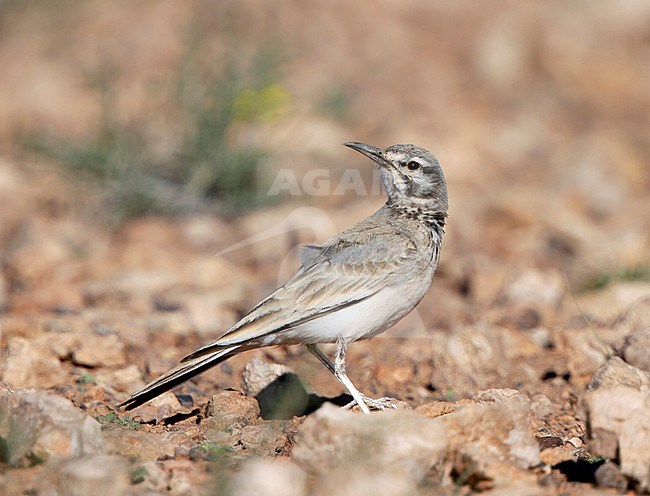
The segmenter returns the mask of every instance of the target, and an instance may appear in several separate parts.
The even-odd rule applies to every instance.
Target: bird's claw
[[[389,397],[382,397],[376,399],[361,395],[363,401],[370,409],[374,410],[385,411],[388,409],[392,409],[397,410],[398,408],[396,404],[394,399]],[[340,408],[345,410],[349,410],[359,403],[355,400],[354,400]]]

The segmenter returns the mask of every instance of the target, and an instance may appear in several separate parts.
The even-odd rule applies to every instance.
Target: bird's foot
[[[369,409],[376,410],[384,411],[388,409],[392,409],[397,410],[397,405],[394,399],[389,397],[385,397],[374,399],[361,394],[361,399]],[[356,399],[340,408],[345,410],[349,410],[358,404]]]

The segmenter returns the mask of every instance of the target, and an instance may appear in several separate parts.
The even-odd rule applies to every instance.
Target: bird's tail
[[[135,408],[171,389],[212,367],[222,362],[234,354],[239,350],[240,346],[236,345],[213,352],[206,356],[199,357],[181,364],[150,383],[141,390],[135,393],[127,400],[118,405],[126,410],[130,410]]]

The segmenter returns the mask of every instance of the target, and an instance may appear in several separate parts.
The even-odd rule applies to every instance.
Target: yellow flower
[[[286,113],[290,105],[290,95],[283,87],[278,84],[271,84],[259,90],[243,90],[237,94],[233,102],[233,111],[235,120],[239,121],[254,122],[266,122],[274,120],[281,117]]]

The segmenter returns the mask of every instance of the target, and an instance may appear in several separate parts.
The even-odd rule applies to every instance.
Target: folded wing
[[[374,295],[391,283],[392,273],[396,275],[406,258],[414,255],[415,246],[409,238],[397,236],[391,231],[391,247],[386,246],[384,232],[386,228],[382,227],[381,232],[373,233],[371,229],[360,232],[343,232],[322,246],[308,245],[302,259],[303,265],[294,277],[251,310],[241,321],[215,341],[206,345],[182,360],[189,361],[229,346],[243,345],[247,348],[283,343],[283,332],[315,319],[359,303]]]

